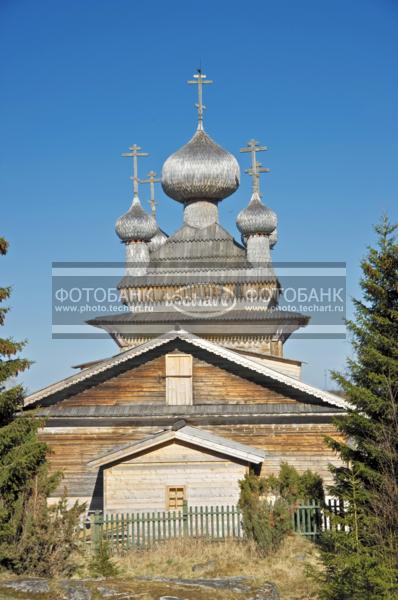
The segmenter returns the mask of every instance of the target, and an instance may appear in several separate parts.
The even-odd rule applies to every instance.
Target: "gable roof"
[[[128,363],[138,357],[142,356],[175,340],[182,341],[193,349],[200,349],[224,360],[232,365],[238,365],[248,371],[261,376],[265,382],[274,383],[291,392],[307,398],[307,402],[319,401],[342,409],[349,409],[349,404],[339,396],[304,383],[290,376],[283,374],[248,357],[210,341],[204,339],[184,330],[173,330],[140,345],[124,351],[110,358],[88,367],[75,374],[46,387],[26,397],[24,407],[33,407],[40,404],[46,405],[56,402],[63,397],[76,393],[77,386],[86,384],[88,388],[95,384],[99,375],[106,376],[107,372],[111,376],[112,370]]]
[[[264,459],[266,455],[264,451],[251,446],[233,441],[211,433],[207,431],[186,425],[182,421],[182,425],[170,430],[165,430],[150,436],[139,441],[115,448],[109,452],[87,463],[89,467],[96,468],[112,463],[141,452],[149,450],[161,444],[176,441],[186,442],[199,447],[244,461],[253,464],[260,464]]]

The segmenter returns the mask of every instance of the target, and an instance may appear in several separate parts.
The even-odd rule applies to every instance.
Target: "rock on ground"
[[[50,580],[34,578],[30,579],[24,578],[9,580],[0,580],[0,600],[13,600],[25,598],[29,600],[81,600],[96,600],[101,599],[128,600],[145,597],[155,600],[194,600],[213,597],[224,598],[225,593],[230,598],[236,598],[240,600],[281,600],[276,585],[268,581],[259,587],[251,577],[229,577],[207,578],[202,577],[193,579],[156,577],[140,577],[140,578],[105,580]]]
[[[6,588],[16,590],[14,591],[25,593],[38,594],[49,593],[50,589],[47,580],[43,579],[24,579],[20,580],[16,580],[5,582],[1,582],[1,586]]]
[[[65,600],[91,600],[92,594],[90,590],[82,582],[70,580],[72,581],[65,581],[61,582],[61,586],[65,594]]]

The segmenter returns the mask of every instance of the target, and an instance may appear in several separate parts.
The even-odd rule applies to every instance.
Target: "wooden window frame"
[[[193,405],[193,356],[187,353],[171,353],[165,355],[166,396],[166,405]],[[181,357],[188,359],[186,374],[181,374],[171,368],[172,361]],[[170,360],[170,366],[167,364]]]
[[[176,490],[180,490],[180,488],[183,492],[183,503],[187,500],[186,495],[186,486],[184,485],[167,485],[166,488],[165,494],[166,498],[165,497],[166,503],[166,510],[176,510],[174,511],[182,510],[183,505],[180,507],[171,508],[170,505],[170,490],[174,489]]]

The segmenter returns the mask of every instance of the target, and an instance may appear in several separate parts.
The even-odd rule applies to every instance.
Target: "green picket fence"
[[[98,544],[101,538],[109,543],[112,548],[123,549],[144,546],[154,542],[185,536],[198,538],[202,537],[215,539],[242,538],[243,534],[241,511],[237,506],[188,507],[185,503],[183,509],[178,511],[136,513],[108,514],[104,515],[98,512],[90,516],[89,534],[86,527],[83,529],[85,542]]]
[[[310,503],[299,506],[293,515],[293,530],[301,535],[306,536],[315,541],[323,529],[323,516],[319,505],[314,501],[308,501]]]
[[[82,527],[82,542],[96,547],[103,540],[107,542],[113,550],[120,550],[147,546],[151,543],[180,537],[206,538],[220,540],[235,538],[242,539],[244,535],[241,510],[236,506],[189,507],[185,503],[183,509],[178,511],[110,514],[103,515],[99,510],[90,516],[90,521]],[[292,516],[292,527],[294,531],[315,541],[321,532],[335,527],[333,517],[342,513],[342,507],[337,500],[329,500],[324,507],[312,500],[300,505]]]
[[[326,501],[324,506],[322,506],[314,500],[310,500],[299,506],[293,515],[293,530],[300,535],[308,537],[314,541],[316,541],[322,532],[340,528],[340,526],[336,521],[335,516],[343,516],[344,512],[344,506],[342,502],[334,497]]]

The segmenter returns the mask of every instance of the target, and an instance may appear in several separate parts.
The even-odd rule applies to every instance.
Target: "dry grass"
[[[320,568],[317,549],[312,543],[296,535],[292,535],[287,537],[279,551],[271,556],[264,558],[260,557],[252,544],[234,540],[219,542],[181,538],[157,544],[146,550],[131,551],[116,559],[124,577],[147,576],[158,576],[174,578],[185,578],[235,576],[254,577],[257,583],[272,581],[278,586],[283,600],[305,600],[317,597],[315,584],[306,574],[308,566],[316,570]],[[192,570],[195,565],[202,565],[199,569]]]

